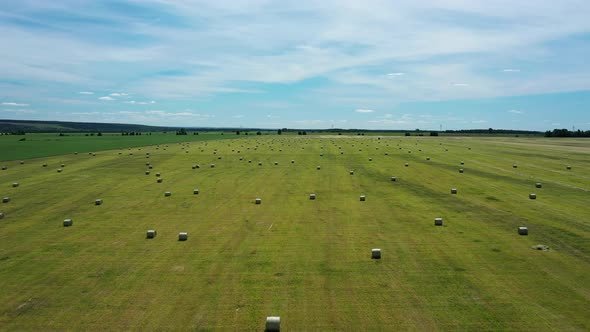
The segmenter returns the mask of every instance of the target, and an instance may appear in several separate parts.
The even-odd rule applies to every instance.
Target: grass
[[[66,136],[60,136],[54,133],[48,134],[6,135],[0,135],[0,150],[2,153],[0,156],[0,161],[18,160],[42,157],[54,156],[78,152],[83,153],[150,145],[159,144],[167,144],[188,141],[204,141],[236,138],[236,135],[229,133],[208,132],[197,135],[190,134],[185,136],[172,133],[154,133],[150,135],[124,136],[117,134],[105,133],[101,136],[85,136],[85,134],[66,134]]]
[[[13,199],[0,207],[6,216],[0,223],[0,330],[149,330],[248,331],[263,330],[266,316],[280,316],[284,330],[358,331],[365,330],[537,330],[588,331],[590,326],[587,310],[590,304],[590,223],[588,219],[590,196],[590,141],[570,139],[351,137],[258,136],[233,140],[214,140],[164,146],[105,151],[96,155],[70,154],[4,163],[9,169],[0,172],[0,193]],[[382,260],[370,260],[372,248],[382,248]],[[517,236],[517,226],[528,226],[530,236]],[[147,229],[155,229],[159,233],[153,241],[145,239]],[[188,242],[176,241],[181,230],[189,233]],[[536,243],[550,246],[550,251],[531,250]],[[155,166],[150,175],[144,175],[147,160]],[[444,227],[434,227],[435,217],[444,217]],[[65,218],[73,218],[73,227],[61,227]],[[156,183],[155,172],[162,172],[163,183]],[[105,200],[102,206],[93,205],[96,197]],[[55,172],[61,162],[66,164],[62,173]],[[532,191],[538,194],[535,201],[527,197]],[[458,195],[449,194],[452,187],[459,189]],[[256,197],[262,198],[262,205],[253,204]],[[535,182],[543,182],[543,188],[535,188]]]

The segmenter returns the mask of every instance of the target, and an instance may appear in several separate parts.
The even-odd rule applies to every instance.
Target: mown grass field
[[[486,330],[589,331],[590,323],[590,141],[584,139],[376,137],[251,136],[232,140],[214,140],[99,152],[94,156],[80,153],[0,163],[8,168],[0,172],[0,195],[12,201],[0,204],[4,218],[0,220],[0,330],[124,330],[263,331],[266,316],[280,316],[283,331],[482,331]],[[382,248],[382,260],[371,260],[371,248]],[[518,236],[517,226],[528,226],[529,236]],[[148,228],[159,232],[154,239],[145,239]],[[444,217],[444,227],[433,226],[435,217]],[[178,242],[178,232],[188,232],[188,241]],[[539,243],[550,247],[549,252],[530,248]],[[65,218],[73,218],[73,227],[62,227]],[[154,165],[150,175],[145,175],[147,161]],[[98,197],[105,201],[100,207],[93,204]],[[161,171],[162,183],[156,183],[156,173]],[[458,188],[458,194],[450,195],[450,188]],[[537,200],[529,199],[529,193],[537,193]],[[253,204],[256,197],[263,199],[260,205]]]

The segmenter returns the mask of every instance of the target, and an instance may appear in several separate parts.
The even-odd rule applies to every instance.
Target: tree
[[[439,136],[439,133],[434,131],[432,132],[430,132],[430,136]]]
[[[236,131],[236,133],[235,131],[236,135],[240,135],[240,131]]]
[[[262,132],[258,131],[257,130],[256,135],[261,135],[261,133]]]
[[[98,132],[97,136],[102,136],[103,135],[102,132]]]
[[[408,131],[407,133],[406,131],[405,136],[411,136],[411,135]]]
[[[177,135],[187,135],[186,129],[184,128],[179,128],[181,129],[177,131],[176,134]]]
[[[282,130],[280,129],[278,129],[277,132],[278,135],[281,135],[282,134]]]

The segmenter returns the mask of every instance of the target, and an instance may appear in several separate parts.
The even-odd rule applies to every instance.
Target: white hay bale
[[[319,166],[317,166],[316,169],[319,170],[322,168]]]
[[[215,164],[211,164],[210,166],[211,168],[215,168]]]
[[[178,240],[181,241],[186,241],[188,238],[188,233],[186,232],[180,232],[179,235]]]
[[[540,183],[536,183],[535,186],[537,188],[542,188],[542,184]]]
[[[149,166],[150,164],[150,162],[146,162],[146,166]]]
[[[536,194],[535,193],[531,193],[530,195],[529,193],[529,198],[532,199],[536,199]]]
[[[291,160],[292,165],[294,163],[296,162],[293,160]]]
[[[568,165],[566,168],[567,170],[571,170],[572,168],[573,167]]]
[[[364,195],[362,195],[359,197],[360,201],[366,201],[366,196]]]
[[[409,165],[409,163],[405,163],[405,167],[408,167]]]
[[[20,185],[18,184],[20,183],[16,182],[12,184],[12,187],[17,187]]]
[[[521,235],[528,235],[528,228],[526,227],[521,227],[523,226],[519,227],[518,228],[518,234]]]
[[[160,177],[161,175],[160,171],[159,173],[158,171],[155,175],[157,176],[155,177]]]
[[[194,189],[193,192],[194,196],[195,195],[199,194],[199,189]]]
[[[435,218],[435,221],[434,222],[435,226],[442,226],[443,224],[443,218]]]
[[[150,239],[155,238],[155,237],[157,234],[158,233],[154,230],[148,230],[146,234],[146,238]]]
[[[61,166],[62,168],[65,167],[65,164],[62,163]]]
[[[457,189],[456,188],[452,188],[451,190],[451,194],[457,194]]]
[[[429,161],[430,159],[430,157],[426,157],[426,160]]]
[[[60,168],[56,170],[58,171],[56,172],[61,173],[62,171],[62,169]]]
[[[278,162],[275,161],[274,164],[275,166],[278,165]]]
[[[46,167],[47,167],[47,164],[45,163],[41,166]]]
[[[5,215],[3,214],[5,213],[0,213],[0,219],[3,219]]]
[[[258,162],[258,166],[262,166],[262,162]]]
[[[149,175],[150,173],[149,169],[148,171],[147,169],[145,172],[146,175]]]
[[[464,161],[461,161],[460,164],[463,165],[464,165]]]
[[[255,204],[261,204],[261,198],[256,198],[255,200]]]
[[[459,173],[464,173],[464,169],[462,167],[460,170],[459,168]]]
[[[392,182],[396,182],[397,181],[397,177],[393,176],[392,175],[391,180]]]
[[[381,259],[381,249],[377,248],[375,248],[371,250],[371,258],[374,259]]]
[[[3,170],[7,170],[7,166],[2,166],[1,170],[2,169]]]
[[[372,158],[369,158],[369,161],[372,161]]]
[[[63,224],[64,227],[68,227],[73,225],[73,223],[72,219],[64,219]]]
[[[518,168],[518,165],[517,164],[513,164],[513,168],[516,168],[514,169]]]
[[[149,165],[148,167],[149,169],[153,169],[153,165]]]
[[[280,317],[276,316],[270,316],[266,318],[266,322],[265,331],[268,332],[280,332]]]
[[[157,181],[157,183],[162,183],[163,179],[162,178],[158,178]]]
[[[349,172],[350,175],[354,175],[354,171],[352,170],[350,171]]]
[[[316,199],[316,195],[312,193],[312,195],[311,193],[309,197],[310,199],[311,200],[315,200]]]
[[[248,160],[248,163],[252,163],[252,160]]]
[[[96,199],[95,201],[95,205],[101,205],[103,204],[103,200],[101,199]]]
[[[171,192],[166,192],[165,191],[164,196],[167,197],[171,196]]]
[[[20,161],[20,163],[21,165],[25,163],[24,161]]]

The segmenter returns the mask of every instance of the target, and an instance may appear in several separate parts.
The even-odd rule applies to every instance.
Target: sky
[[[463,0],[358,1],[336,0],[308,1],[221,0],[199,1],[177,0],[54,0],[0,1],[0,119],[11,119],[108,122],[189,127],[316,128],[373,129],[457,129],[480,128],[542,130],[561,128],[590,130],[590,0],[479,1]]]

